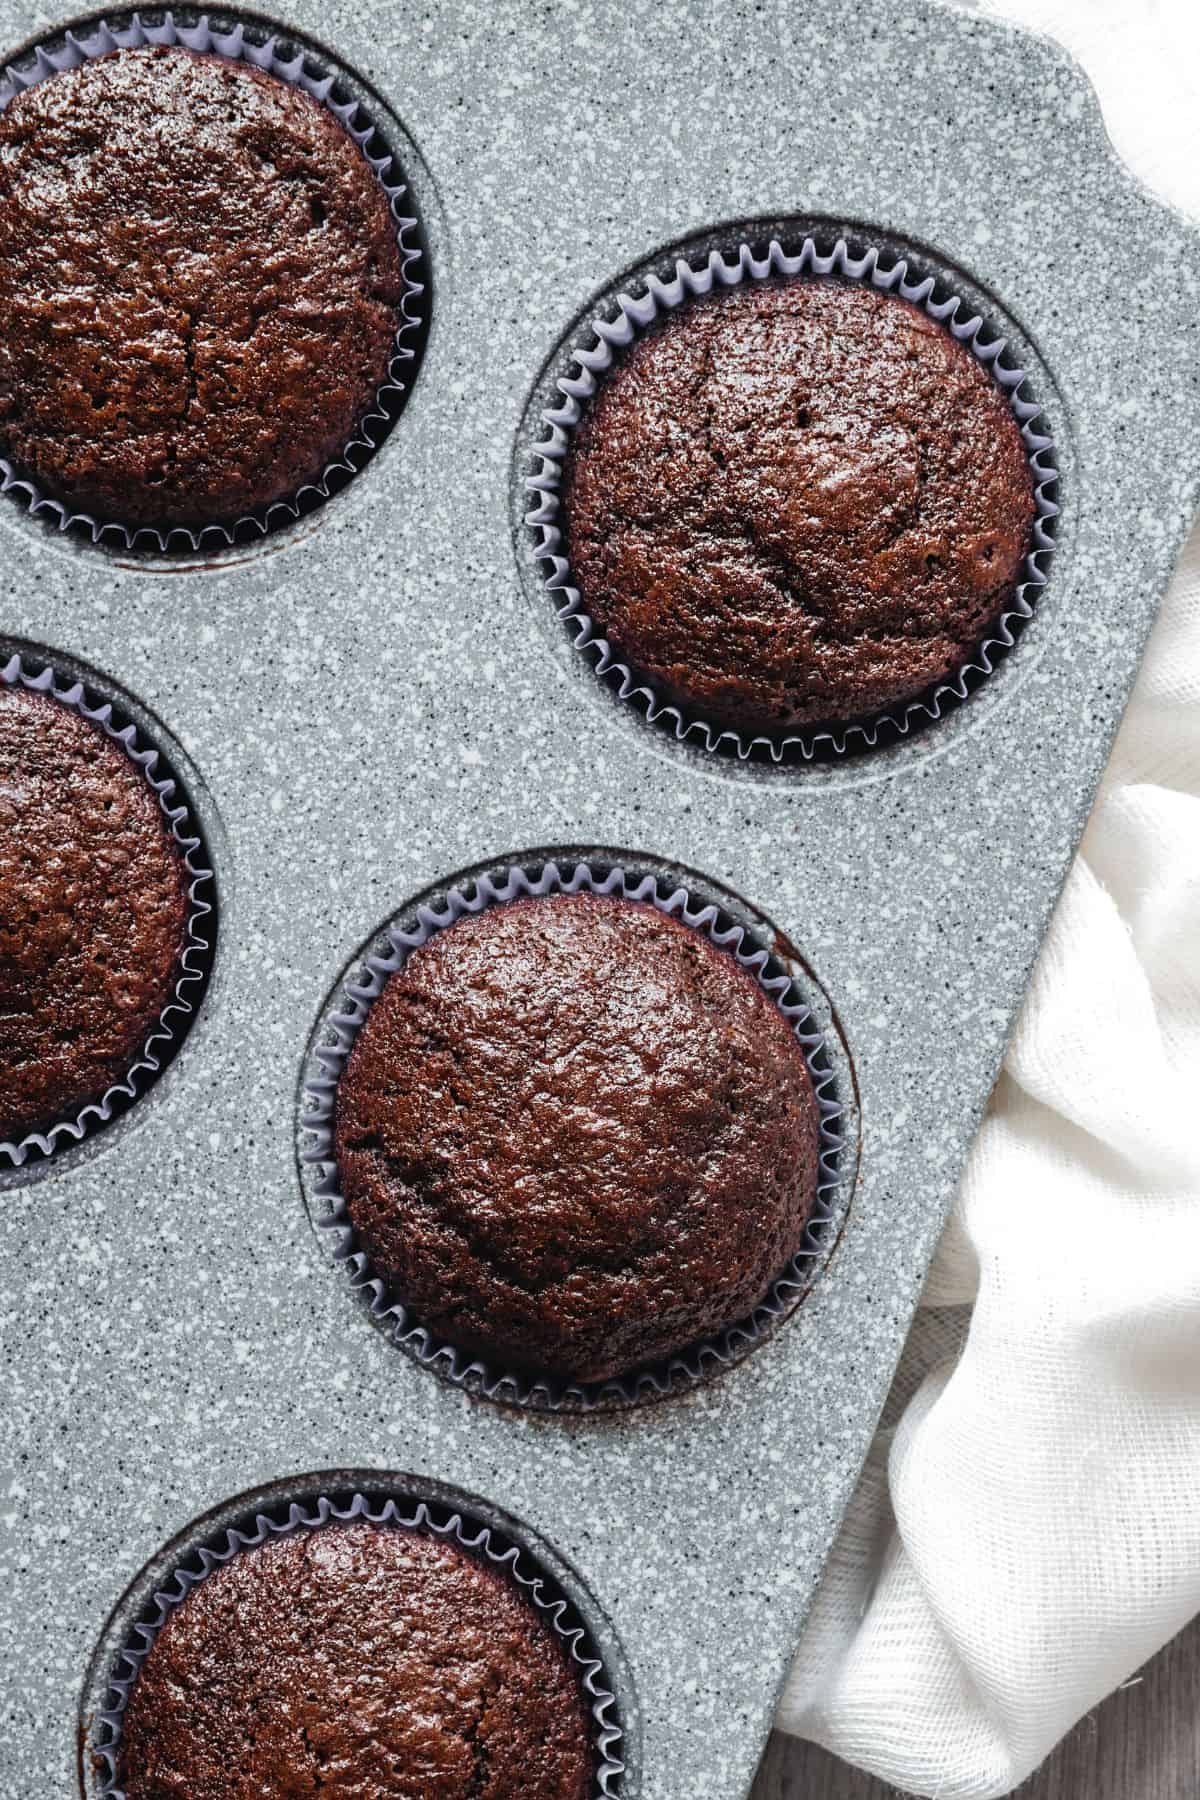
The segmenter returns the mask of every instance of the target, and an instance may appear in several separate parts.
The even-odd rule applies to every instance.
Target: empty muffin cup
[[[0,355],[0,486],[37,515],[101,541],[163,553],[226,546],[294,520],[354,475],[391,427],[412,378],[427,305],[419,227],[399,171],[359,102],[335,97],[335,74],[311,72],[306,54],[252,25],[187,22],[167,12],[154,24],[137,15],[52,39],[0,78],[0,141],[9,166],[0,224],[0,302],[13,325]],[[67,173],[51,190],[40,173],[47,160]],[[68,200],[79,182],[80,217],[73,220]]]
[[[695,266],[680,258],[670,279],[653,274],[592,319],[557,384],[561,401],[541,414],[548,433],[534,446],[527,524],[559,618],[621,699],[634,701],[647,720],[709,750],[793,762],[892,742],[966,697],[1011,646],[1046,578],[1057,469],[1038,403],[1024,396],[1025,371],[1008,363],[1004,342],[944,284],[870,248],[854,256],[842,239],[825,255],[810,236],[793,255],[773,240],[763,255],[744,242]]]
[[[760,1345],[806,1293],[831,1230],[842,1111],[824,1038],[787,969],[714,904],[659,876],[623,867],[548,862],[484,874],[418,910],[412,927],[392,926],[328,1015],[326,1040],[313,1044],[300,1125],[322,1231],[375,1319],[420,1364],[485,1398],[553,1410],[592,1410],[684,1391]]]

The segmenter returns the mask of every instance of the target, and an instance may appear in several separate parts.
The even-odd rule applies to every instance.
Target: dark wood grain
[[[1036,1774],[1017,1791],[1014,1800],[1200,1800],[1200,1622],[1199,1618],[1147,1665],[1133,1683],[1114,1694],[1077,1726]],[[813,1746],[776,1736],[772,1739],[749,1800],[894,1800],[901,1791],[869,1778]]]

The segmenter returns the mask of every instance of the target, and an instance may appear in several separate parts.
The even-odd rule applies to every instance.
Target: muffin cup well
[[[643,294],[619,293],[613,305],[592,318],[572,352],[572,371],[555,382],[563,400],[540,415],[549,433],[532,448],[537,467],[524,481],[535,501],[524,517],[533,539],[535,560],[544,567],[546,587],[575,642],[622,700],[635,702],[650,724],[665,726],[678,740],[696,740],[707,751],[733,752],[740,759],[766,755],[775,763],[854,753],[940,717],[948,704],[965,699],[1011,647],[1048,577],[1043,563],[1055,544],[1049,528],[1059,509],[1050,492],[1057,479],[1053,442],[1045,432],[1040,405],[1020,396],[1027,373],[1004,363],[1005,340],[997,336],[985,341],[985,320],[957,296],[935,297],[945,286],[930,275],[912,279],[904,258],[882,267],[876,247],[855,257],[841,237],[826,255],[810,235],[792,255],[773,238],[763,256],[741,241],[727,253],[714,249],[699,268],[680,257],[669,281],[650,273]],[[914,303],[966,345],[1003,391],[1019,425],[1033,479],[1036,509],[1029,550],[1011,601],[953,675],[907,700],[867,717],[773,734],[744,733],[694,714],[659,692],[647,677],[623,661],[591,617],[573,580],[560,519],[564,471],[574,434],[603,381],[625,349],[667,315],[690,302],[744,282],[793,277],[837,278],[863,283]]]
[[[179,969],[172,994],[123,1079],[111,1085],[101,1097],[42,1131],[30,1132],[17,1141],[0,1141],[0,1165],[22,1166],[32,1157],[49,1157],[69,1143],[77,1143],[109,1122],[121,1101],[133,1101],[161,1071],[165,1052],[180,1040],[188,1028],[205,985],[213,954],[213,898],[214,873],[208,865],[205,847],[186,804],[179,799],[175,777],[156,773],[161,752],[141,741],[136,726],[114,724],[112,703],[91,704],[81,681],[60,681],[49,665],[36,673],[27,669],[18,653],[0,666],[0,684],[50,696],[94,724],[121,747],[154,792],[187,869],[189,907]]]
[[[316,1170],[315,1193],[327,1213],[315,1223],[334,1238],[334,1259],[345,1268],[372,1315],[416,1361],[452,1383],[494,1401],[552,1411],[593,1411],[686,1391],[755,1349],[800,1301],[811,1286],[830,1231],[842,1138],[835,1127],[842,1113],[824,1038],[806,1005],[795,994],[794,978],[736,923],[723,923],[717,905],[693,897],[683,885],[661,891],[658,877],[612,865],[597,873],[583,861],[564,872],[551,860],[530,873],[516,865],[449,891],[441,907],[419,906],[413,929],[389,928],[386,952],[367,955],[358,978],[343,984],[346,1009],[333,1012],[329,1021],[335,1040],[314,1045],[300,1126],[310,1139],[300,1154]],[[417,948],[464,916],[520,898],[584,892],[646,902],[703,934],[749,973],[782,1013],[803,1052],[819,1109],[818,1189],[801,1246],[749,1316],[663,1361],[601,1383],[556,1383],[548,1377],[502,1367],[433,1336],[373,1270],[368,1254],[360,1248],[340,1187],[334,1132],[337,1087],[359,1032],[387,982]]]
[[[399,410],[409,384],[405,378],[415,364],[416,350],[406,341],[421,331],[426,323],[425,284],[416,278],[415,267],[423,256],[418,219],[406,209],[407,190],[390,151],[378,157],[369,150],[377,128],[357,100],[341,102],[332,97],[337,75],[312,76],[302,50],[288,56],[275,35],[258,42],[247,38],[242,22],[223,32],[203,14],[194,24],[178,22],[168,10],[157,24],[147,23],[136,13],[121,25],[102,22],[88,35],[67,31],[53,49],[40,45],[34,50],[32,67],[0,69],[0,112],[19,94],[53,76],[125,47],[175,46],[248,63],[299,88],[328,108],[359,148],[388,199],[400,254],[403,289],[388,375],[339,457],[327,464],[321,476],[286,499],[254,509],[226,524],[152,527],[99,518],[50,496],[0,454],[0,492],[22,500],[28,513],[54,520],[58,531],[79,530],[97,544],[108,539],[121,546],[166,554],[173,548],[193,551],[234,545],[243,535],[264,534],[299,517],[310,503],[326,500],[377,448]]]
[[[301,1530],[318,1530],[332,1523],[365,1522],[394,1529],[412,1530],[456,1543],[465,1552],[505,1572],[562,1644],[574,1667],[594,1721],[593,1744],[596,1765],[593,1800],[614,1800],[621,1790],[623,1732],[616,1716],[616,1703],[599,1658],[592,1652],[584,1628],[571,1617],[569,1604],[538,1569],[531,1554],[514,1544],[503,1545],[487,1525],[456,1510],[439,1519],[424,1499],[390,1497],[380,1503],[357,1491],[344,1506],[329,1494],[290,1504],[279,1513],[257,1512],[250,1529],[228,1529],[218,1547],[200,1549],[182,1561],[153,1597],[153,1616],[138,1624],[120,1651],[108,1685],[109,1699],[96,1718],[95,1762],[104,1772],[99,1789],[101,1800],[124,1800],[124,1790],[116,1783],[123,1716],[143,1662],[170,1613],[218,1567],[242,1552]]]

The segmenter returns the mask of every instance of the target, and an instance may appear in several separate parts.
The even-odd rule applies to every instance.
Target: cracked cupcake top
[[[326,107],[293,86],[242,62],[159,46],[118,51],[37,83],[0,112],[0,449],[47,494],[105,520],[160,526],[228,521],[315,481],[350,440],[388,373],[404,284],[389,200],[359,149]]]
[[[585,1698],[565,1648],[505,1574],[447,1542],[410,1530],[355,1522],[301,1530],[236,1554],[198,1585],[166,1618],[136,1678],[123,1719],[116,1778],[128,1800],[255,1800],[319,1792],[336,1800],[587,1800],[594,1768]]]
[[[175,988],[186,938],[190,875],[158,800],[140,768],[97,726],[51,696],[0,683],[0,1138],[17,1139],[74,1115],[127,1074]]]
[[[434,1335],[506,1367],[595,1382],[663,1358],[749,1315],[800,1246],[818,1180],[818,1109],[804,1056],[787,1021],[749,973],[699,932],[646,904],[583,893],[518,900],[463,917],[414,952],[371,1007],[337,1088],[334,1136],[341,1188],[356,1234],[373,1265]]]
[[[619,656],[689,714],[738,729],[768,734],[873,714],[952,674],[1011,598],[1029,545],[1035,510],[1033,482],[1019,426],[1002,391],[971,352],[915,305],[870,287],[826,278],[748,283],[681,307],[635,344],[603,383],[577,432],[563,479],[566,554],[582,603]]]

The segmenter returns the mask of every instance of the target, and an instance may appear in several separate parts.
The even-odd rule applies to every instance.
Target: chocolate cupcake
[[[359,148],[328,108],[299,88],[251,65],[174,46],[119,49],[39,82],[0,111],[0,452],[44,493],[101,518],[163,528],[231,521],[293,495],[343,452],[387,377],[405,287],[389,199]]]
[[[954,674],[1013,597],[1032,539],[1036,490],[1020,428],[1006,396],[973,353],[915,303],[863,283],[826,279],[751,281],[684,305],[638,339],[603,381],[571,444],[562,489],[564,547],[582,608],[621,660],[685,715],[767,738],[876,715]]]
[[[319,1791],[333,1800],[588,1800],[595,1768],[588,1714],[578,1680],[562,1644],[505,1575],[452,1544],[409,1530],[357,1522],[297,1531],[232,1555],[169,1612],[135,1678],[123,1716],[115,1775],[126,1800],[246,1800]]]
[[[46,694],[0,683],[0,1140],[15,1141],[73,1115],[126,1077],[176,988],[187,942],[191,875],[152,786],[121,746],[76,710]]]
[[[420,1323],[448,1343],[500,1365],[566,1382],[601,1382],[666,1358],[748,1316],[801,1246],[819,1178],[819,1111],[802,1049],[778,1007],[731,955],[651,904],[581,892],[517,899],[459,919],[412,953],[370,1008],[337,1085],[333,1133],[341,1195],[359,1247]]]

